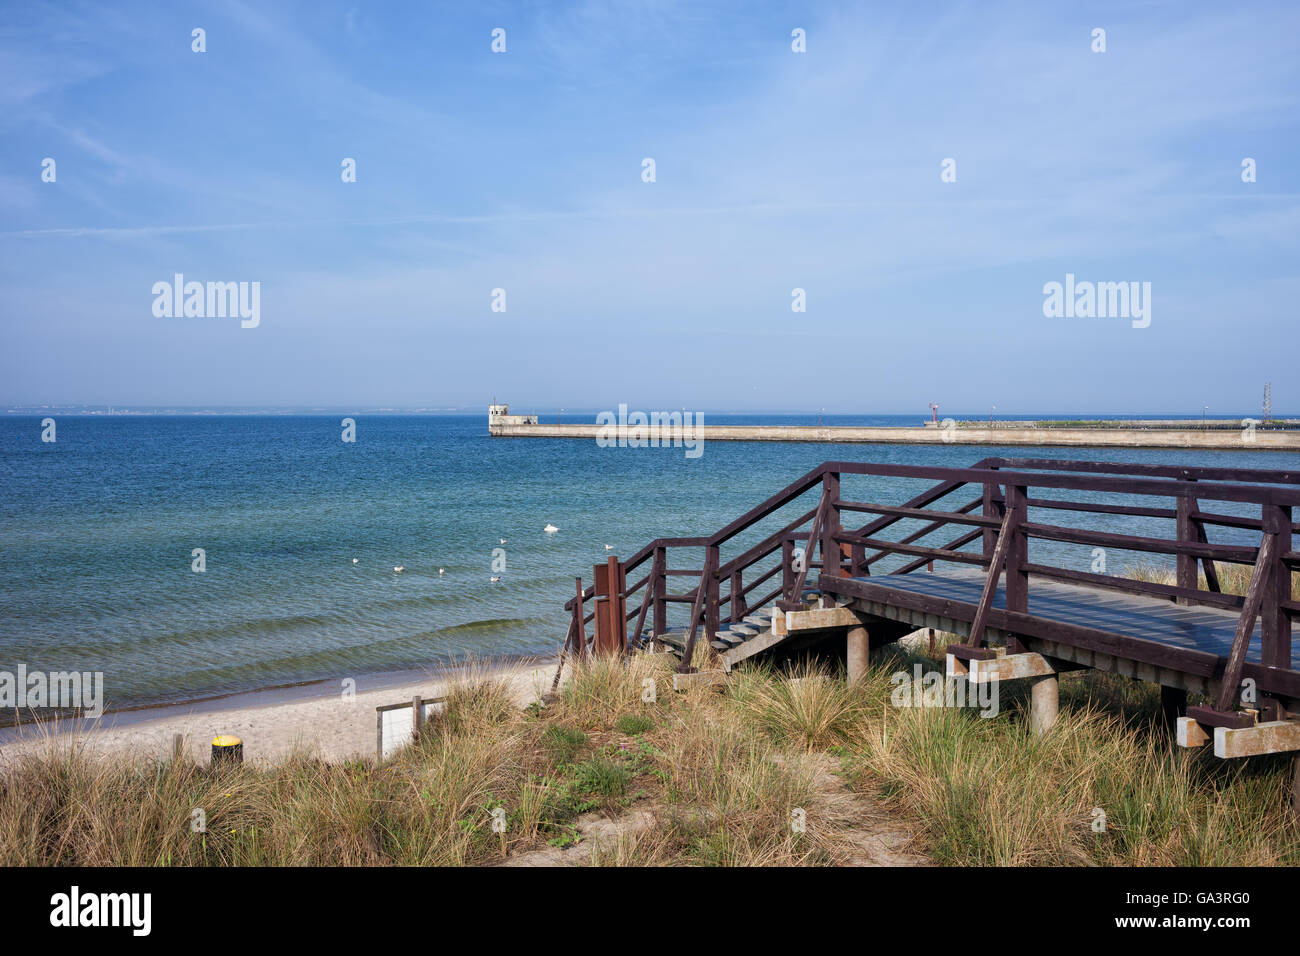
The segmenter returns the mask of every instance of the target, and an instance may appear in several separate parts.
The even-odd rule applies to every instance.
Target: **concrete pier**
[[[1042,676],[1031,678],[1031,698],[1030,725],[1032,732],[1038,735],[1045,734],[1056,722],[1059,711],[1059,678],[1054,674],[1049,676]]]
[[[685,439],[695,442],[730,441],[902,444],[944,444],[994,446],[1172,448],[1211,450],[1300,452],[1300,430],[1272,430],[1173,428],[1046,428],[1002,423],[994,427],[964,427],[960,428],[754,425],[667,425],[657,431],[643,430],[639,434],[648,446],[682,445]],[[592,424],[518,424],[501,420],[489,422],[489,434],[498,438],[560,438],[593,440],[611,437],[611,427]],[[628,428],[624,438],[639,437],[635,429]]]
[[[869,664],[869,637],[867,628],[860,626],[850,628],[847,632],[847,680],[850,685],[860,680],[866,675]]]

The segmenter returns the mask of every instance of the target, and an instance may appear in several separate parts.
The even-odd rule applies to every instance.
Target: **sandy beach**
[[[94,753],[143,759],[169,756],[174,735],[181,734],[191,755],[200,762],[209,760],[211,739],[220,733],[241,737],[246,761],[275,763],[299,748],[329,761],[375,755],[376,707],[410,701],[416,694],[427,699],[440,696],[463,670],[442,669],[398,682],[373,681],[374,687],[360,682],[354,695],[345,698],[337,682],[327,681],[290,689],[279,688],[239,694],[213,700],[105,714],[100,721],[65,722],[60,725],[29,724],[6,730],[0,736],[0,765],[53,744],[64,745],[76,740]],[[479,667],[509,682],[521,708],[538,699],[549,688],[555,672],[555,662],[533,660]]]

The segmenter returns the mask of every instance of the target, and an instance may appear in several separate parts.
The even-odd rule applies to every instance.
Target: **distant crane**
[[[1271,383],[1265,383],[1264,392],[1262,414],[1263,421],[1267,423],[1271,421],[1272,410],[1271,389]]]

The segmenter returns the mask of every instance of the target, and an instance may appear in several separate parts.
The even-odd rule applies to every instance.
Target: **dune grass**
[[[866,678],[849,687],[840,673],[810,664],[734,674],[725,689],[671,690],[671,657],[658,655],[578,665],[552,702],[521,709],[504,684],[487,674],[470,674],[450,689],[446,712],[392,759],[328,763],[302,753],[276,766],[247,765],[215,771],[187,760],[110,761],[62,736],[0,772],[0,865],[480,865],[582,845],[581,862],[602,865],[820,865],[854,861],[853,834],[868,811],[915,835],[914,847],[939,864],[1226,865],[1300,864],[1300,832],[1288,809],[1289,762],[1282,757],[1226,762],[1175,747],[1158,723],[1158,693],[1150,686],[1098,673],[1062,677],[1060,721],[1046,737],[1027,732],[1023,690],[1004,686],[995,718],[958,708],[897,708],[890,703],[891,674],[937,661],[896,648],[877,655]],[[840,773],[853,804],[829,792],[818,772],[829,766]],[[589,840],[592,820],[610,823],[609,839]],[[191,824],[203,812],[201,833]]]
[[[1208,752],[1179,749],[1159,723],[1159,695],[1154,686],[1095,672],[1061,677],[1061,716],[1054,729],[1040,738],[1028,732],[1026,689],[1007,685],[1000,694],[1000,715],[987,720],[970,709],[880,707],[859,729],[862,735],[846,753],[846,765],[861,785],[880,789],[891,803],[921,823],[925,845],[938,864],[1041,865],[1263,865],[1300,863],[1300,830],[1289,809],[1290,761],[1284,757],[1222,762]],[[877,700],[885,690],[880,683],[891,667],[883,662],[870,673]],[[916,658],[899,655],[899,670],[907,669]]]

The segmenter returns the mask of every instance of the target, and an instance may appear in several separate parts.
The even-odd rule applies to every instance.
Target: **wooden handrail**
[[[1300,522],[1293,522],[1284,510],[1300,504],[1300,472],[1210,468],[991,456],[966,468],[828,461],[811,470],[709,536],[654,539],[623,564],[624,574],[654,557],[654,566],[622,595],[641,594],[640,605],[628,610],[627,620],[636,620],[633,640],[638,641],[654,604],[653,634],[664,630],[666,606],[678,602],[692,605],[684,660],[689,661],[701,625],[708,632],[721,625],[720,607],[727,604],[731,623],[778,595],[797,603],[815,567],[825,573],[871,574],[870,566],[894,554],[908,558],[890,574],[910,573],[935,560],[987,567],[988,573],[968,642],[982,641],[1003,572],[1009,575],[1008,594],[1022,611],[1028,574],[1225,608],[1248,611],[1248,599],[1219,593],[1215,561],[1260,565],[1265,544],[1271,542],[1268,561],[1280,576],[1283,568],[1300,567],[1300,553],[1290,548],[1288,532],[1300,534]],[[1025,542],[1032,538],[1181,557],[1177,585],[1135,581],[1028,562]],[[1177,540],[1027,521],[1028,508],[1176,520]],[[928,480],[936,483],[899,505],[845,499],[838,490],[841,475]],[[718,548],[821,484],[818,504],[723,563]],[[1261,518],[1225,514],[1202,506],[1201,501],[1257,504],[1272,523],[1259,548],[1209,542],[1206,526],[1259,531],[1265,527]],[[1030,488],[1172,498],[1176,508],[1027,495]],[[700,569],[668,569],[666,556],[673,548],[705,548],[705,559]],[[984,489],[982,496],[957,508],[938,504],[947,496],[972,483]],[[1284,620],[1296,614],[1297,602],[1288,596],[1258,598]],[[918,542],[951,524],[971,528],[938,547]],[[880,532],[905,519],[925,523],[894,542],[880,536]],[[839,528],[841,512],[861,512],[877,516],[855,531]],[[791,576],[787,564],[792,542],[807,541],[802,569]],[[776,575],[783,575],[783,585],[754,605],[747,599]],[[670,577],[692,577],[697,584],[680,593],[666,590]],[[780,563],[756,576],[750,570],[776,551],[783,551]],[[595,594],[595,587],[580,590],[564,606],[571,611]],[[1203,564],[1208,583],[1196,586],[1196,564]],[[983,537],[984,552],[959,550]],[[1004,504],[1014,491],[1018,520]],[[845,573],[841,544],[851,545]],[[575,614],[575,625],[593,616]]]
[[[966,643],[969,647],[978,647],[982,642],[990,610],[1007,557],[1015,528],[1017,513],[1009,508],[1000,526],[996,547],[991,560],[981,597]]]
[[[1273,569],[1273,559],[1277,551],[1277,535],[1267,533],[1263,538],[1250,580],[1216,701],[1216,709],[1221,712],[1228,711],[1238,695],[1242,671],[1251,638],[1263,601],[1266,579]]]

